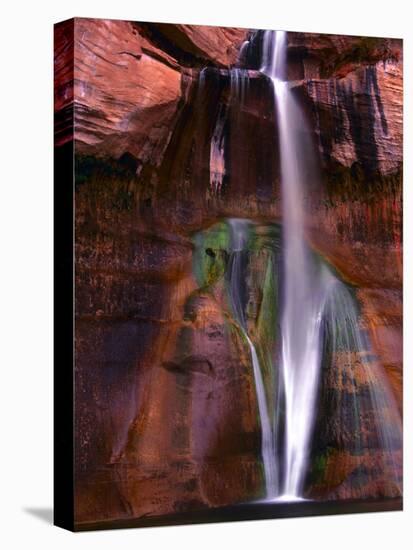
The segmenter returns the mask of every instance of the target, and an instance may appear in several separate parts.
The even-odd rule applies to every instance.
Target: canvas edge
[[[301,518],[323,516],[389,512],[403,512],[403,498],[396,499],[376,500],[320,501],[276,504],[250,503],[241,504],[228,507],[208,509],[169,515],[94,522],[75,523],[75,532],[135,528],[181,526],[190,524],[219,523],[229,523],[241,521],[248,521]]]
[[[54,216],[54,238],[53,242],[54,264],[54,348],[53,352],[54,364],[54,422],[53,426],[54,442],[54,469],[53,482],[54,514],[53,521],[54,525],[74,532],[74,317],[73,313],[74,301],[74,176],[74,145],[73,134],[74,128],[73,103],[74,43],[74,18],[54,25]],[[63,118],[61,111],[56,108],[63,83],[67,89],[68,95]],[[58,55],[64,67],[58,63]],[[66,81],[62,82],[63,74]]]

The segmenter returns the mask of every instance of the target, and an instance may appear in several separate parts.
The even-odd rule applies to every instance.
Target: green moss
[[[265,383],[268,401],[271,407],[275,409],[276,387],[277,382],[274,367],[274,361],[278,336],[279,298],[278,261],[281,244],[281,235],[280,228],[277,224],[261,225],[250,224],[248,231],[247,241],[244,246],[246,253],[244,260],[243,275],[246,288],[241,290],[246,294],[245,312],[249,335],[255,345]],[[229,283],[225,275],[231,253],[230,246],[230,229],[228,223],[220,222],[206,230],[197,233],[193,239],[195,247],[193,258],[193,272],[199,288],[198,293],[208,292],[220,296],[220,304],[227,321],[226,325],[236,356],[250,357],[249,345],[244,333],[234,316],[229,295]],[[196,314],[196,292],[185,306],[185,318],[193,321]],[[252,377],[252,367],[249,371]],[[224,290],[224,299],[221,298]]]
[[[334,453],[334,449],[327,447],[324,451],[319,453],[313,458],[309,481],[311,485],[316,485],[321,484],[324,480],[326,470],[330,456]]]
[[[275,342],[277,338],[278,302],[278,285],[279,287],[278,275],[274,266],[274,258],[270,256],[267,262],[262,293],[262,300],[258,318],[257,329],[257,335],[261,343],[265,343],[268,347]]]
[[[197,283],[201,288],[210,287],[223,277],[225,272],[229,245],[229,236],[227,224],[222,222],[217,224],[206,230],[198,233],[194,235],[193,239],[195,246],[195,251],[193,257],[193,270]]]
[[[278,337],[278,278],[274,263],[274,254],[267,254],[261,292],[261,301],[256,326],[255,341],[257,352],[263,375],[267,392],[267,399],[271,406],[275,406],[274,400],[275,392],[274,381],[275,383],[274,358],[276,344]]]

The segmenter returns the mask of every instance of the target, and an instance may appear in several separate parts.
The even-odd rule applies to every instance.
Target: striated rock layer
[[[57,147],[74,138],[76,158],[76,522],[160,514],[254,499],[263,494],[263,473],[259,462],[260,429],[248,346],[236,328],[225,298],[225,267],[229,248],[224,231],[215,229],[225,217],[249,217],[262,228],[280,220],[279,164],[274,107],[267,79],[258,72],[259,34],[250,30],[83,19],[58,24],[55,36],[55,111]],[[400,40],[288,33],[291,84],[310,121],[311,139],[319,153],[320,182],[308,182],[308,233],[311,245],[353,289],[361,307],[361,318],[401,408],[402,394],[402,210],[402,48]],[[362,458],[335,446],[316,454],[307,489],[316,498],[378,497],[388,493],[374,461],[374,452],[366,449]],[[264,298],[278,283],[266,279],[269,251],[274,248],[264,235],[250,255],[248,318],[254,338],[263,345],[261,360],[266,370],[270,346],[276,346],[276,320],[269,318]],[[334,394],[347,391],[336,376],[325,377],[326,388]],[[241,46],[246,39],[252,44],[250,49]],[[338,430],[328,441],[339,440]]]

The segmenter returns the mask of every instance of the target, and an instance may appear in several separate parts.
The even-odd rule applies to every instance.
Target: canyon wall
[[[76,480],[76,518],[77,522],[167,513],[254,499],[263,494],[263,476],[258,459],[260,432],[251,361],[245,341],[237,330],[225,297],[225,270],[228,254],[227,234],[220,224],[225,217],[246,217],[256,221],[263,234],[249,253],[248,318],[265,366],[276,339],[276,319],[266,318],[265,295],[276,299],[276,281],[268,280],[268,265],[276,262],[273,249],[278,239],[265,237],[268,225],[280,222],[279,160],[273,99],[266,77],[259,73],[259,35],[252,30],[81,19],[56,26],[56,145],[63,148],[74,137],[76,154]],[[308,232],[312,246],[354,290],[361,306],[362,320],[401,407],[402,396],[401,309],[402,261],[401,208],[402,190],[402,46],[400,40],[288,33],[289,79],[309,121],[312,142],[319,153],[319,182],[308,182]],[[368,455],[362,464],[328,447],[318,453],[308,492],[326,498],[380,496],[387,490]],[[211,154],[211,141],[218,137],[225,141],[226,160]],[[347,481],[358,468],[363,474],[354,492]],[[344,396],[347,389],[334,380],[327,383]],[[234,79],[234,66],[244,70]]]

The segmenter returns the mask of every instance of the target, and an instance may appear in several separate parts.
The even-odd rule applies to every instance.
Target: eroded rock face
[[[236,28],[222,27],[213,27],[193,25],[167,24],[156,23],[147,25],[143,24],[136,24],[136,26],[146,29],[151,37],[161,43],[165,49],[170,49],[179,60],[181,64],[189,66],[211,64],[218,66],[227,67],[233,65],[237,60],[242,43],[247,37],[249,30]]]
[[[262,495],[263,480],[257,457],[260,434],[249,352],[234,328],[222,284],[227,245],[219,241],[205,245],[203,251],[212,280],[198,281],[194,274],[195,236],[227,217],[246,217],[260,223],[280,221],[279,163],[275,113],[268,81],[252,65],[241,103],[229,68],[235,64],[243,41],[253,33],[246,30],[79,19],[56,28],[56,138],[58,146],[71,139],[72,107],[74,111],[77,163],[76,210],[76,349],[77,457],[77,521],[166,513],[196,507],[220,505]],[[310,121],[311,138],[320,154],[321,192],[308,194],[308,234],[312,246],[354,289],[374,347],[401,404],[401,296],[402,260],[401,209],[402,148],[402,61],[400,41],[289,33],[289,56],[292,85]],[[316,457],[327,473],[322,478],[315,467],[312,480],[312,496],[348,498],[384,494],[387,489],[375,471],[374,455],[357,459],[351,454],[331,450]],[[262,275],[266,273],[269,244],[265,241],[251,262],[248,326],[257,342],[265,336]],[[219,193],[211,184],[211,139],[221,119],[226,158],[218,158],[222,181]],[[347,390],[333,376],[326,381],[331,397]],[[204,441],[197,431],[210,434]],[[74,60],[69,54],[74,43]]]
[[[149,45],[128,22],[120,21],[75,20],[75,60],[74,77],[76,142],[78,152],[98,152],[99,156],[109,155],[118,158],[127,152],[133,155],[142,162],[154,162],[161,157],[168,140],[182,92],[182,76],[178,66],[167,63],[168,57],[156,55],[158,51]]]
[[[356,178],[361,173],[368,177],[378,175],[387,176],[400,170],[402,163],[402,67],[398,61],[381,61],[376,64],[355,69],[342,78],[333,78],[321,80],[306,80],[303,85],[312,101],[315,115],[315,126],[323,158],[328,163],[336,163],[347,168],[353,168]]]
[[[207,63],[227,66],[235,62],[239,45],[247,34],[246,30],[226,28],[197,27],[188,25],[154,25],[149,33],[147,26],[124,21],[85,19],[79,18],[58,27],[56,41],[62,44],[61,48],[74,46],[74,59],[64,61],[59,51],[57,63],[62,64],[56,71],[57,87],[56,111],[60,111],[74,103],[75,131],[76,148],[79,154],[90,154],[101,157],[109,156],[116,159],[127,153],[135,157],[138,168],[143,162],[159,165],[177,119],[180,105],[185,99],[194,76],[199,72],[190,66],[203,66]],[[162,48],[163,42],[160,36],[178,46],[170,53]],[[70,136],[60,138],[57,143],[64,143]],[[158,40],[153,39],[154,31]],[[148,34],[153,41],[146,39]]]
[[[255,459],[255,449],[260,437],[256,421],[257,412],[254,396],[254,387],[250,375],[250,358],[245,344],[223,316],[222,306],[208,293],[197,292],[188,296],[183,320],[175,328],[169,350],[163,354],[162,360],[154,367],[141,410],[129,432],[128,441],[116,463],[121,472],[123,464],[141,464],[139,473],[132,467],[129,478],[133,484],[127,483],[124,489],[135,515],[165,513],[242,501],[246,493],[251,498],[258,496],[262,480],[260,469]],[[144,500],[139,489],[144,481],[148,487],[148,496]],[[239,411],[240,404],[245,412],[240,418]],[[235,394],[240,397],[234,402]]]
[[[392,61],[397,62],[402,59],[402,41],[398,39],[310,33],[289,33],[288,45],[290,78],[318,79],[341,78],[363,66],[370,66],[382,61]]]

